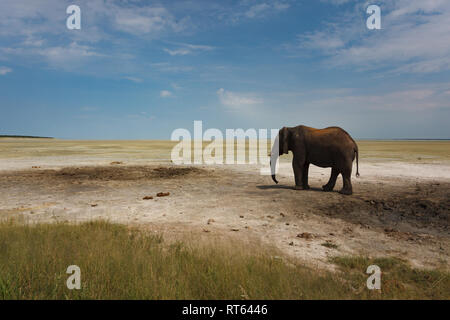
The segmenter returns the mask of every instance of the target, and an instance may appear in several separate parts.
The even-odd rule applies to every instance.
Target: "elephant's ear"
[[[283,154],[287,154],[288,152],[288,129],[287,127],[283,127],[281,130],[280,138],[281,138],[280,144],[282,145],[282,150]]]

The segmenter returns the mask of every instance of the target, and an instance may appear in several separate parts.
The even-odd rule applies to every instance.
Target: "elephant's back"
[[[319,143],[321,146],[332,149],[337,149],[342,150],[342,148],[346,149],[350,149],[357,148],[356,142],[353,139],[348,132],[341,128],[336,126],[328,127],[327,128],[319,129],[307,127],[305,128],[308,132],[308,135],[312,143]]]
[[[319,136],[344,136],[348,137],[352,139],[349,133],[340,127],[336,126],[333,126],[320,129],[311,127],[303,126],[301,126],[303,129],[312,135]]]
[[[344,139],[349,139],[352,143],[356,145],[356,143],[349,133],[345,130],[340,127],[336,126],[331,126],[333,127],[329,127],[322,129],[317,129],[323,131],[324,134],[327,135],[333,135],[337,137],[340,137]]]

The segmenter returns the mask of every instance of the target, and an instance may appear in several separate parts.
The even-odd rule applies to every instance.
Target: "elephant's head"
[[[275,173],[276,163],[280,155],[287,154],[289,150],[288,143],[289,135],[290,133],[288,128],[286,127],[282,127],[284,128],[280,129],[275,141],[274,145],[272,147],[270,159],[270,162],[272,178],[275,183],[279,183],[277,182]]]

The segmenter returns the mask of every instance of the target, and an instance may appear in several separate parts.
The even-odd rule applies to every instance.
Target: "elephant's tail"
[[[358,164],[359,160],[359,155],[357,154],[359,154],[357,145],[355,143],[355,149],[354,149],[356,156],[356,164],[357,166],[356,177],[359,177],[360,176],[359,171],[359,162]]]

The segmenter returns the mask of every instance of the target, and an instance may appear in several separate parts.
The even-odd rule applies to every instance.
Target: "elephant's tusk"
[[[276,175],[272,175],[272,178],[275,183],[278,184],[278,182],[275,176]]]

